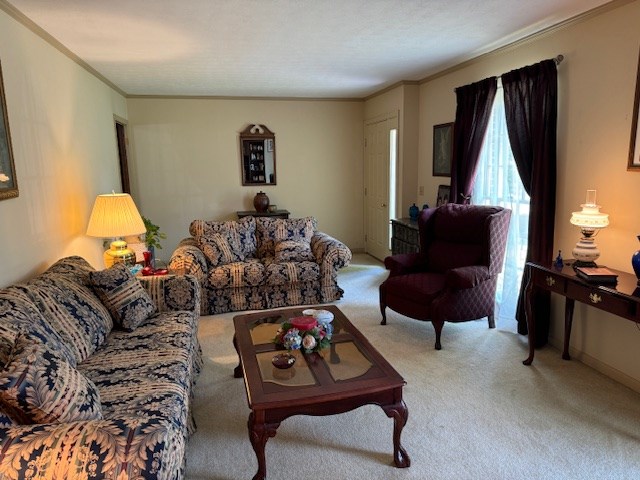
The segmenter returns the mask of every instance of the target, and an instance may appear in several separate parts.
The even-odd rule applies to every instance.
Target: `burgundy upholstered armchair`
[[[495,328],[494,316],[496,287],[498,275],[502,270],[511,211],[500,207],[472,205],[448,204],[437,208],[422,210],[418,221],[420,248],[419,253],[393,255],[384,259],[385,266],[390,272],[389,276],[380,286],[380,308],[382,315],[382,325],[386,324],[386,307],[414,319],[432,322],[436,333],[435,349],[441,349],[441,333],[445,321],[460,322],[488,317],[489,328]]]

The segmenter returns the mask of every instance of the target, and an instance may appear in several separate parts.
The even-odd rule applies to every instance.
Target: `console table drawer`
[[[534,284],[542,287],[547,290],[558,293],[564,294],[566,289],[566,280],[562,276],[540,270],[533,270],[532,275]]]
[[[635,303],[625,299],[617,297],[613,295],[608,295],[597,288],[593,288],[570,282],[566,296],[572,298],[581,302],[625,318],[629,318],[635,316]]]

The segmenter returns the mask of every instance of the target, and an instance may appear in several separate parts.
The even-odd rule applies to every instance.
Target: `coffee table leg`
[[[239,353],[238,348],[236,336],[234,333],[233,340],[233,344],[235,349],[238,354],[239,359],[239,363],[237,367],[235,367],[234,372],[234,378],[241,378],[243,377],[242,364]]]
[[[256,454],[258,465],[258,472],[254,475],[253,480],[264,480],[266,477],[266,468],[265,449],[266,443],[269,437],[274,437],[277,429],[280,423],[269,424],[257,421],[255,413],[251,412],[249,417],[248,424],[249,435],[252,446]]]
[[[394,419],[393,443],[394,445],[394,462],[396,467],[401,468],[405,468],[410,466],[410,459],[406,451],[401,444],[401,436],[402,430],[406,423],[408,418],[408,410],[403,400],[402,399],[399,403],[382,407],[387,416]]]

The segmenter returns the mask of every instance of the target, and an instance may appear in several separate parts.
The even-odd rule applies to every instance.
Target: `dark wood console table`
[[[558,269],[550,265],[544,265],[528,262],[525,267],[525,273],[529,271],[529,279],[525,292],[525,305],[528,333],[529,357],[522,362],[527,365],[533,363],[535,343],[535,312],[531,301],[534,290],[544,290],[559,294],[565,297],[565,315],[564,340],[562,358],[566,360],[571,359],[568,352],[572,323],[575,300],[640,324],[640,289],[637,285],[636,275],[608,268],[619,276],[617,284],[596,284],[583,280],[575,274],[570,262],[565,263],[564,268]]]
[[[269,217],[287,219],[289,218],[290,212],[286,210],[279,210],[262,212],[258,212],[254,210],[248,211],[237,211],[236,213],[239,219],[247,216],[262,217]]]

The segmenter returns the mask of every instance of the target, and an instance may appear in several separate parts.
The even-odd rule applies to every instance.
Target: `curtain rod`
[[[564,56],[561,54],[558,55],[552,59],[556,65],[558,65],[564,60]],[[493,77],[497,79],[499,83],[498,85],[501,85],[501,76],[503,75],[499,75],[497,76]],[[458,88],[462,88],[460,87],[456,87],[455,89],[454,87],[454,93]],[[492,77],[487,77],[490,78]]]
[[[560,54],[558,55],[552,59],[556,65],[556,66],[560,64],[564,59],[564,55]],[[499,75],[494,78],[496,78],[499,80],[500,80],[502,75]]]

